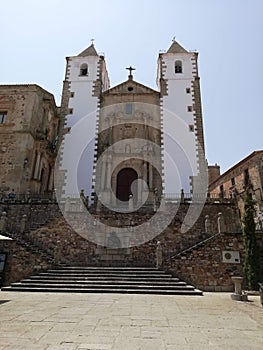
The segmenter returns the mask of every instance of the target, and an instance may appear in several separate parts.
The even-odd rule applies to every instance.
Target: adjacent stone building
[[[245,158],[243,159],[221,175],[220,175],[209,184],[209,191],[212,196],[218,196],[222,198],[234,198],[237,200],[241,216],[243,213],[243,197],[246,187],[250,188],[253,198],[256,201],[257,217],[259,224],[262,222],[263,202],[263,150],[253,152]]]
[[[59,125],[59,119],[58,110],[53,95],[37,85],[34,84],[30,85],[0,85],[0,162],[1,166],[0,179],[0,192],[3,196],[13,189],[17,193],[25,193],[29,191],[32,193],[45,193],[53,191],[53,176],[56,153],[57,136]]]

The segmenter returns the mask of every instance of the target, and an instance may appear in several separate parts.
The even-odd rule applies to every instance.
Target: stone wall
[[[26,215],[26,230],[29,231],[37,228],[46,224],[55,218],[61,217],[61,213],[56,203],[43,203],[39,202],[33,203],[25,203],[10,202],[6,203],[2,203],[0,206],[0,209],[7,212],[7,232],[20,232],[21,222],[24,215]]]
[[[42,257],[38,252],[31,249],[27,247],[23,246],[14,240],[0,240],[0,253],[7,253],[7,257],[6,262],[4,273],[3,284],[5,286],[9,285],[14,282],[18,281],[31,275],[47,269],[51,265],[48,260]]]
[[[175,256],[164,262],[163,267],[171,272],[175,275],[205,291],[212,291],[219,292],[233,291],[233,283],[231,279],[232,276],[244,276],[243,270],[244,258],[244,253],[243,236],[239,233],[223,233],[216,235],[206,243],[205,243],[182,254]],[[240,257],[240,262],[227,262],[223,257],[223,252],[238,252]],[[263,271],[262,267],[263,259],[263,245],[262,234],[259,234],[257,238],[259,247],[261,268],[260,275],[260,280],[263,280]],[[245,279],[243,287],[245,288]]]
[[[164,263],[164,268],[172,272],[189,283],[194,285],[202,290],[209,291],[233,291],[233,283],[230,277],[235,275],[242,276],[243,274],[244,251],[242,234],[223,233],[216,236],[205,244],[197,247],[191,251],[175,257]],[[238,251],[240,255],[240,263],[233,263],[223,262],[222,251]]]
[[[190,204],[186,203],[181,204],[171,224],[158,236],[143,244],[124,249],[108,248],[93,243],[77,234],[62,216],[56,204],[52,203],[41,204],[36,202],[28,204],[9,204],[7,208],[7,231],[18,233],[20,238],[33,248],[43,250],[54,258],[55,264],[62,263],[78,266],[156,266],[156,252],[157,242],[160,241],[163,247],[164,257],[164,268],[170,270],[175,274],[205,290],[229,290],[233,287],[229,276],[234,273],[242,273],[243,248],[237,208],[232,203],[207,203],[204,207],[199,218],[190,230],[185,233],[181,233],[181,226]],[[9,243],[2,243],[1,249],[8,253],[7,261],[9,266],[6,271],[6,283],[13,282],[30,275],[35,269],[44,268],[46,262],[35,253],[21,246],[16,241]],[[99,220],[108,225],[123,226],[131,223],[135,226],[148,221],[154,212],[140,213],[113,214],[105,213],[93,213],[93,219],[88,230],[97,230],[93,221]],[[218,233],[218,215],[221,211],[224,221],[223,233],[210,241],[205,245],[184,256],[170,259],[172,257],[204,240],[212,237]],[[236,269],[222,262],[222,250],[236,250],[240,252],[241,262]],[[24,214],[28,214],[27,228],[25,232],[19,234],[21,221]],[[205,231],[205,221],[207,214],[210,219],[209,231]],[[74,216],[79,218],[76,212],[71,212],[71,220],[74,221]],[[163,212],[163,221],[168,213]],[[83,221],[85,218],[85,213],[83,213]]]

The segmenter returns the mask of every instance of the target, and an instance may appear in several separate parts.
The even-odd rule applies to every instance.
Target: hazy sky
[[[263,149],[263,118],[262,114],[263,90],[263,0],[164,0],[160,1],[150,0],[102,0],[98,1],[82,0],[47,0],[43,1],[29,0],[2,0],[0,6],[1,20],[0,43],[1,50],[0,69],[0,84],[36,83],[54,94],[59,106],[65,70],[65,57],[77,55],[90,44],[90,39],[94,38],[97,51],[106,55],[107,66],[112,87],[128,78],[125,67],[132,65],[136,68],[134,79],[155,89],[158,51],[168,49],[173,37],[188,50],[197,50],[199,54],[199,70],[200,74],[206,149],[206,153],[209,164],[219,163],[223,172],[256,149]]]

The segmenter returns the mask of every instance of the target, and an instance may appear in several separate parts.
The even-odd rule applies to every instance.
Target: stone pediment
[[[151,94],[159,94],[159,92],[146,86],[135,81],[131,79],[128,79],[128,80],[104,92],[104,94]]]

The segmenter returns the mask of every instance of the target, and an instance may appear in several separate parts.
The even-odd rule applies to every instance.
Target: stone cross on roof
[[[135,70],[137,70],[131,66],[129,67],[125,68],[131,72],[128,73],[130,73],[128,77],[129,79],[133,79],[132,71]]]

